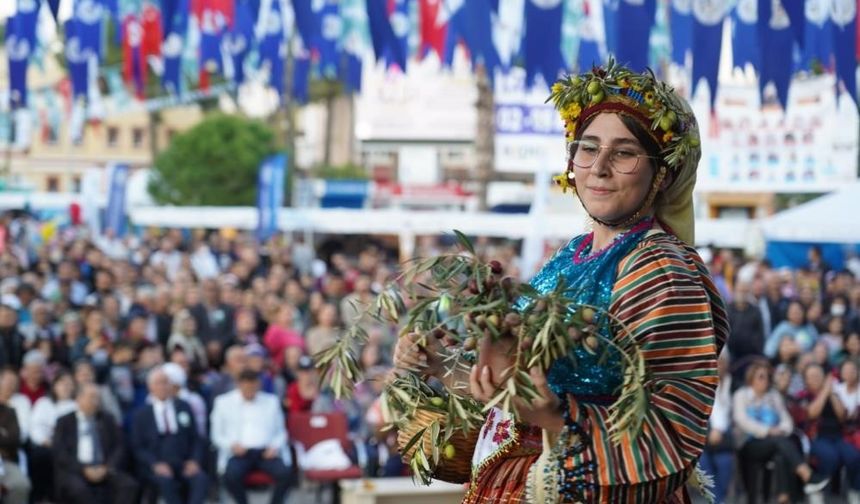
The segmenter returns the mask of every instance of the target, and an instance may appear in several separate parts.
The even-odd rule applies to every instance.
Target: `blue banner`
[[[670,12],[670,21],[672,53],[672,61],[677,64],[683,66],[686,60],[686,56],[693,44],[693,21],[691,13],[691,6],[692,0],[672,0]]]
[[[779,0],[758,0],[758,8],[759,30],[762,56],[759,79],[760,91],[763,97],[765,87],[770,81],[775,85],[778,99],[784,110],[787,104],[788,93],[793,67],[793,61],[795,33],[791,26],[790,18]]]
[[[460,41],[464,42],[469,52],[473,66],[482,62],[487,70],[488,77],[492,80],[494,75],[494,70],[501,67],[501,61],[492,39],[492,16],[490,0],[471,0],[459,6],[451,15],[448,25],[444,62],[449,65],[452,61],[454,50]]]
[[[42,4],[41,0],[17,0],[17,11],[15,18],[17,23],[16,32],[18,39],[26,40],[31,48],[36,48],[37,41],[36,30],[39,11]]]
[[[856,70],[857,64],[855,53],[857,45],[857,5],[855,0],[833,0],[831,19],[833,26],[833,43],[836,66],[836,76],[841,81],[852,98],[856,100],[857,96]]]
[[[760,66],[760,40],[758,24],[758,0],[739,0],[732,12],[732,37],[733,63],[734,67],[743,69],[747,63],[751,64],[757,73]]]
[[[719,63],[721,48],[723,19],[726,13],[725,5],[718,0],[711,1],[695,1],[692,6],[693,22],[693,52],[692,87],[694,91],[700,79],[704,77],[708,84],[710,93],[710,105],[712,110],[715,104],[717,94]]]
[[[170,23],[165,17],[165,31],[166,37],[162,45],[162,55],[164,62],[164,72],[162,76],[162,85],[169,93],[177,95],[183,91],[181,75],[182,55],[187,38],[189,18],[189,0],[178,0],[175,12]]]
[[[524,65],[526,72],[526,86],[533,86],[538,73],[542,75],[545,83],[553,83],[565,69],[565,64],[561,49],[561,27],[563,16],[563,2],[559,0],[548,1],[544,0],[526,0],[525,11],[525,39],[523,45]]]
[[[371,38],[375,56],[377,61],[384,60],[397,65],[402,69],[406,69],[406,56],[401,47],[394,32],[387,14],[386,0],[366,0],[367,12]]]
[[[603,2],[603,14],[605,41],[606,47],[609,54],[615,54],[617,47],[617,32],[616,19],[618,16],[618,11],[621,0],[599,0]]]
[[[308,51],[316,47],[320,26],[319,18],[313,7],[313,2],[310,0],[293,0],[292,2],[296,29],[301,37],[304,46]]]
[[[339,78],[344,84],[347,93],[361,93],[362,63],[361,58],[351,53],[344,53],[344,60],[341,65]]]
[[[804,43],[802,53],[802,67],[808,69],[817,64],[826,69],[830,69],[833,52],[833,41],[832,24],[830,18],[830,0],[806,0],[805,12]]]
[[[127,181],[130,175],[130,167],[126,164],[117,164],[112,166],[112,170],[105,219],[105,230],[109,229],[113,231],[116,237],[124,237],[126,230],[126,189]]]
[[[616,18],[616,43],[615,54],[618,61],[636,71],[644,71],[648,65],[649,44],[651,29],[654,24],[656,9],[656,0],[620,0]]]
[[[258,214],[257,239],[262,242],[267,240],[278,231],[278,212],[283,205],[286,174],[286,163],[287,159],[285,154],[275,154],[264,160],[259,169],[258,176],[257,210]]]
[[[283,60],[282,53],[285,49],[284,44],[284,30],[282,14],[279,0],[273,0],[269,11],[263,14],[262,25],[264,30],[259,45],[260,62],[268,64],[269,78],[269,84],[280,96],[284,93],[283,74]]]
[[[254,24],[250,6],[245,2],[239,2],[235,4],[235,18],[233,27],[228,32],[225,37],[224,44],[229,55],[232,69],[232,81],[238,85],[245,81],[245,75],[244,68],[245,60],[251,49],[254,36]]]
[[[311,62],[309,57],[305,55],[298,55],[294,60],[293,86],[292,91],[292,98],[298,103],[302,104],[307,103],[309,96],[309,82]]]
[[[20,22],[17,15],[8,19],[6,27],[5,40],[5,48],[7,52],[10,84],[10,105],[12,109],[27,107],[27,67],[34,48],[27,39],[18,35],[20,28]]]
[[[394,37],[393,43],[398,45],[398,51],[393,53],[386,58],[390,64],[399,64],[396,59],[399,54],[404,54],[404,60],[408,60],[409,50],[409,36],[412,28],[410,19],[410,3],[406,0],[394,0],[394,8],[389,17],[389,19]],[[405,71],[406,67],[401,67],[401,70]]]
[[[89,77],[88,73],[91,50],[82,50],[79,36],[76,29],[81,25],[73,19],[65,21],[64,28],[66,39],[64,46],[64,50],[69,71],[70,80],[72,89],[72,96],[76,99],[80,97],[86,98],[88,94]]]
[[[319,70],[322,76],[333,78],[337,76],[340,65],[340,51],[339,47],[343,24],[341,20],[338,3],[336,1],[328,0],[318,14],[319,24],[319,29],[318,36],[315,46],[319,53]]]
[[[81,50],[85,52],[89,50],[98,58],[101,59],[104,53],[103,30],[103,20],[106,14],[106,10],[101,0],[77,0],[74,6],[72,20],[77,24],[75,29],[80,41]]]

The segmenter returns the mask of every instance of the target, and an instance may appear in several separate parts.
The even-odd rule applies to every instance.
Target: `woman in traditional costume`
[[[685,484],[694,471],[707,436],[708,420],[718,382],[717,357],[728,334],[724,303],[695,249],[692,195],[700,153],[698,127],[688,104],[650,73],[639,74],[612,62],[588,73],[563,79],[553,85],[551,99],[565,122],[568,153],[566,172],[556,179],[565,190],[573,189],[593,222],[592,231],[575,237],[555,254],[530,282],[540,293],[552,292],[560,278],[578,305],[594,307],[595,341],[613,342],[603,352],[578,344],[569,356],[553,362],[546,375],[536,368],[530,372],[542,399],[518,404],[519,422],[496,407],[489,411],[476,446],[466,503],[524,502],[537,503],[574,502],[648,503],[686,502]],[[468,378],[445,372],[445,350],[431,337],[422,349],[410,344],[414,337],[400,340],[395,362],[405,367],[418,365],[445,382],[468,379],[472,397],[485,403],[493,397],[509,363],[506,341],[482,340],[478,359]],[[625,372],[621,353],[634,348],[645,358],[640,382],[647,398],[644,404],[619,401]],[[614,437],[610,419],[622,405],[641,420],[641,428]]]

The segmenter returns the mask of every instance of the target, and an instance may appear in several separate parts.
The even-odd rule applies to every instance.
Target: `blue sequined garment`
[[[556,253],[541,269],[531,281],[532,286],[541,293],[551,292],[556,286],[559,278],[563,278],[576,305],[588,305],[597,308],[595,323],[601,336],[611,340],[609,325],[600,319],[599,313],[608,310],[615,281],[619,262],[632,251],[654,224],[652,219],[646,219],[627,232],[618,236],[609,247],[590,255],[593,235],[587,234],[576,237]],[[623,382],[623,372],[617,350],[599,350],[593,353],[579,345],[573,351],[573,356],[557,360],[551,367],[547,376],[550,387],[557,395],[572,394],[583,402],[599,402],[604,398],[617,394]]]

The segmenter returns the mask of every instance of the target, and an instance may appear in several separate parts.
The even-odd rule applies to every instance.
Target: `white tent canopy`
[[[860,181],[856,181],[837,191],[809,202],[779,213],[763,221],[762,228],[766,240],[777,241],[824,243],[860,243]]]

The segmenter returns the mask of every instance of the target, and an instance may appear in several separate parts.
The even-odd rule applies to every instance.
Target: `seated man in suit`
[[[187,503],[200,504],[205,501],[207,489],[207,477],[202,470],[204,451],[204,442],[197,433],[190,406],[180,399],[172,397],[167,375],[161,367],[155,367],[147,376],[149,403],[136,412],[132,426],[132,446],[142,477],[156,485],[162,498],[169,504],[178,504],[182,502],[180,491],[182,483],[187,484],[188,491]]]
[[[260,470],[269,474],[275,483],[271,504],[283,504],[293,480],[293,469],[290,465],[285,424],[280,404],[275,395],[260,391],[260,376],[252,370],[244,370],[239,375],[237,389],[216,398],[211,417],[211,433],[212,441],[219,451],[219,472],[223,473],[225,486],[238,504],[247,504],[247,499],[243,479],[251,471]]]
[[[137,493],[137,485],[133,479],[122,471],[125,453],[121,431],[112,418],[99,410],[101,392],[97,384],[90,383],[81,385],[76,394],[77,410],[58,419],[54,433],[52,447],[55,463],[55,477],[58,494],[62,496],[62,501],[86,504],[98,502],[121,503],[133,503]]]

